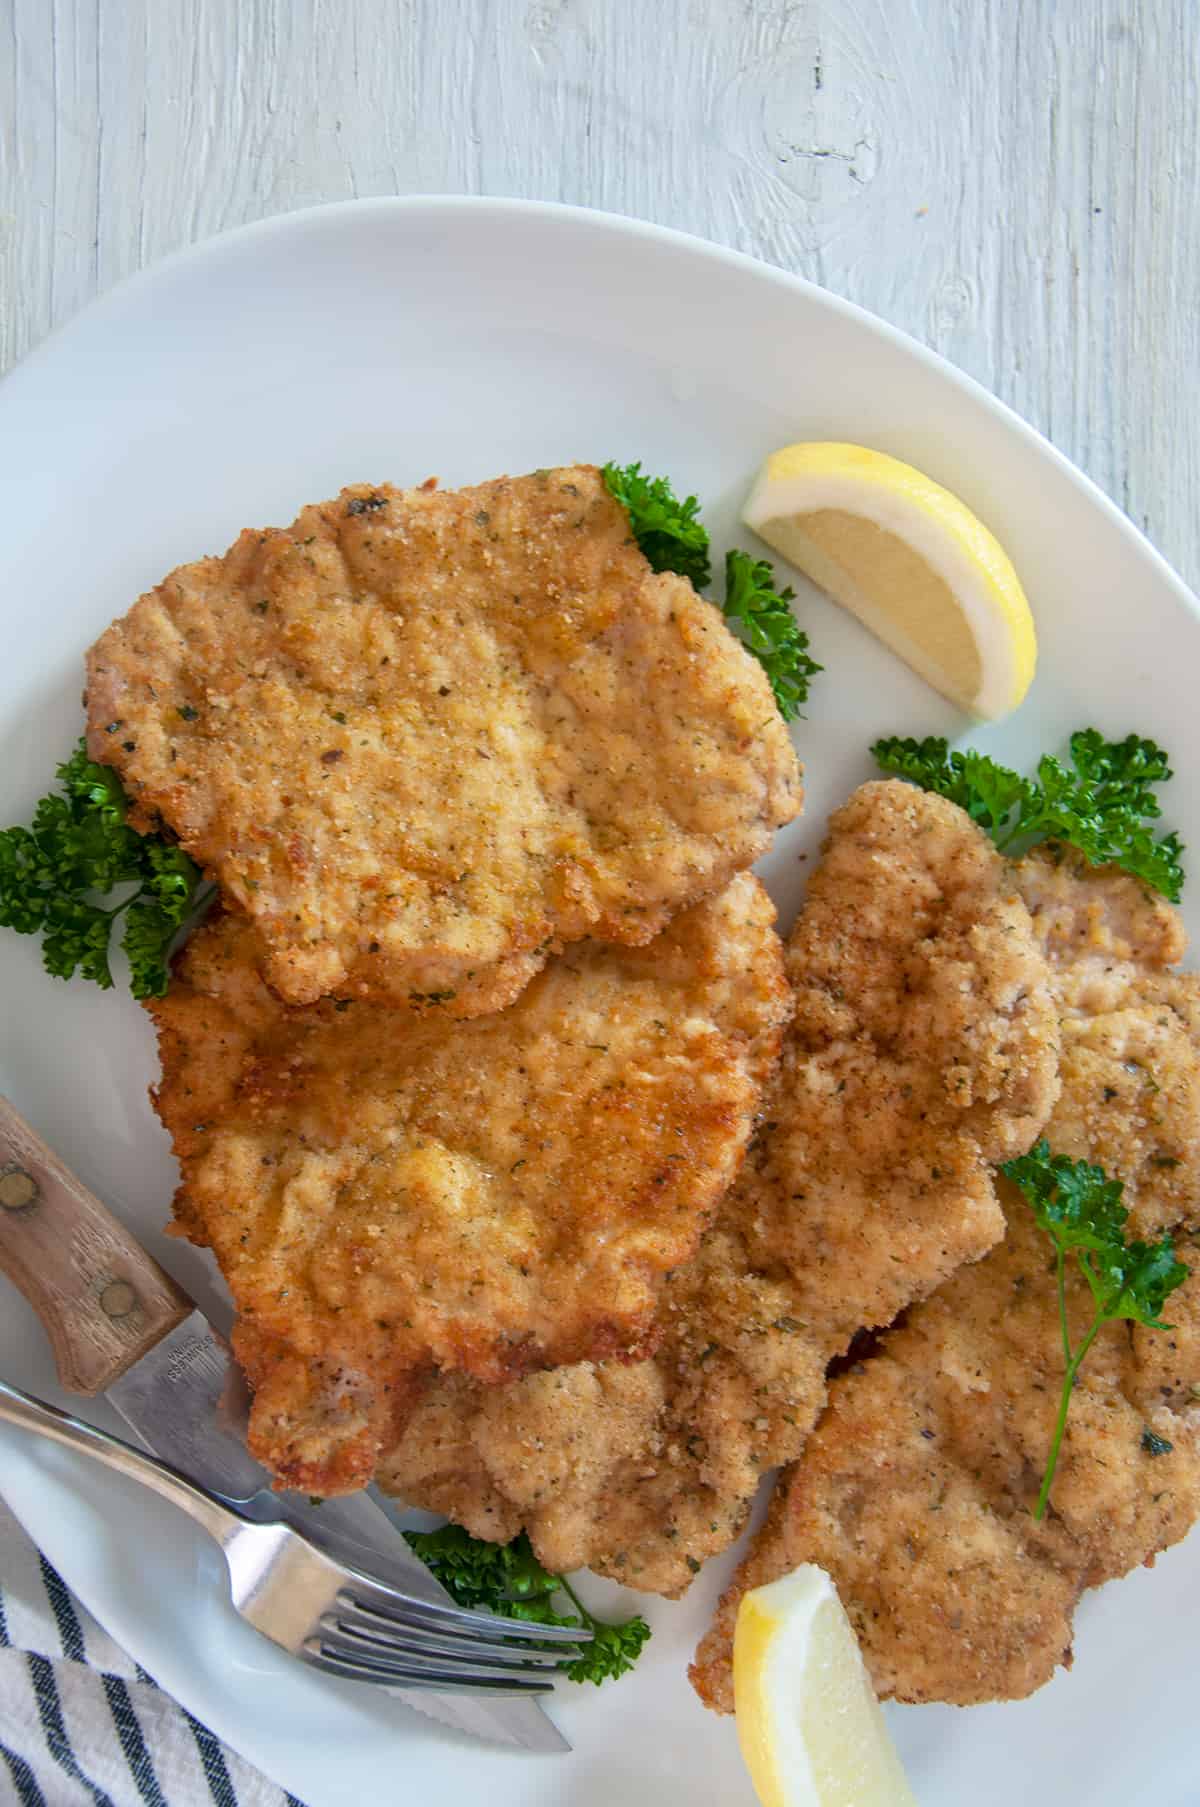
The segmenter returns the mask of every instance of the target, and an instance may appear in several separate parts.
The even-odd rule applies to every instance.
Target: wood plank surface
[[[1194,584],[1200,582],[1200,425],[1200,234],[1196,230],[1200,89],[1200,18],[1194,0],[645,0],[70,0],[0,0],[0,371],[105,287],[168,251],[265,214],[326,200],[387,193],[467,191],[565,200],[630,213],[706,235],[799,271],[878,312],[951,358],[1033,422],[1101,484]]]

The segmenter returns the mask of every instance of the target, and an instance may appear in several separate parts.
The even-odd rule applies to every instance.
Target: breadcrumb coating
[[[170,829],[257,928],[265,977],[286,1002],[309,1003],[331,994],[478,1016],[510,1003],[556,945],[590,937],[638,946],[651,940],[680,908],[717,891],[754,861],[801,805],[800,769],[762,668],[682,577],[653,574],[596,468],[578,465],[453,491],[357,486],[303,510],[291,528],[244,532],[226,554],[177,568],[101,636],[88,656],[88,752],[114,767],[134,803],[133,826]]]
[[[658,1351],[635,1368],[593,1363],[486,1389],[458,1379],[433,1379],[380,1469],[383,1486],[495,1540],[526,1528],[543,1563],[558,1570],[586,1565],[647,1591],[679,1595],[704,1561],[738,1536],[764,1471],[797,1455],[825,1400],[825,1369],[863,1324],[879,1324],[996,1241],[1003,1222],[986,1162],[1030,1146],[1055,1098],[1058,1039],[1045,962],[1002,860],[960,809],[895,781],[865,785],[832,819],[828,844],[786,952],[797,1009],[756,1141],[695,1261],[660,1283]]]
[[[742,874],[717,897],[681,913],[654,943],[641,950],[581,942],[550,963],[508,1010],[462,1023],[361,1003],[284,1006],[259,978],[250,924],[224,913],[186,944],[169,995],[148,1005],[158,1027],[163,1077],[155,1102],[182,1164],[175,1214],[182,1233],[214,1250],[239,1312],[234,1346],[255,1390],[249,1446],[283,1485],[332,1494],[365,1484],[422,1374],[435,1366],[496,1382],[557,1362],[648,1351],[654,1340],[655,1278],[692,1257],[704,1227],[739,1166],[761,1102],[763,1045],[774,1046],[789,1007],[772,905],[756,879]]]

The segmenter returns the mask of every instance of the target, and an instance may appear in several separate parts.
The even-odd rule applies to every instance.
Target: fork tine
[[[486,1650],[496,1648],[514,1654],[539,1654],[569,1660],[581,1655],[586,1639],[570,1640],[560,1637],[548,1642],[530,1638],[512,1639],[507,1635],[511,1623],[528,1623],[483,1614],[483,1626],[477,1631],[473,1622],[465,1627],[453,1622],[382,1613],[359,1602],[352,1603],[344,1595],[339,1597],[334,1611],[359,1632],[386,1640],[401,1637],[417,1637],[424,1643],[436,1637],[450,1647]],[[550,1627],[555,1631],[571,1629]]]
[[[468,1683],[478,1679],[496,1680],[528,1678],[548,1681],[552,1678],[541,1665],[527,1665],[519,1661],[494,1661],[485,1657],[474,1662],[464,1659],[446,1659],[436,1654],[414,1650],[402,1653],[381,1651],[343,1634],[322,1629],[306,1640],[306,1648],[317,1650],[320,1654],[359,1665],[386,1677],[394,1675],[397,1670],[456,1675]]]
[[[583,1653],[568,1646],[556,1646],[550,1649],[472,1637],[453,1637],[420,1629],[409,1630],[381,1620],[375,1615],[339,1611],[326,1613],[320,1621],[320,1631],[344,1635],[356,1644],[384,1655],[402,1655],[406,1652],[437,1654],[451,1661],[470,1663],[473,1659],[498,1659],[528,1668],[539,1667],[553,1670]]]
[[[482,1636],[491,1638],[511,1636],[514,1642],[548,1646],[576,1641],[567,1628],[547,1627],[532,1622],[512,1620],[485,1612],[478,1612],[395,1595],[386,1598],[366,1596],[356,1581],[354,1591],[340,1590],[335,1603],[337,1610],[355,1612],[377,1618],[381,1625],[418,1632],[436,1632],[444,1636],[469,1640]]]
[[[494,1638],[499,1635],[521,1642],[562,1645],[588,1643],[593,1635],[591,1628],[553,1626],[411,1598],[375,1582],[360,1573],[353,1573],[336,1597],[338,1605],[354,1610],[376,1613],[384,1618],[409,1627],[430,1627],[451,1634],[458,1633]]]
[[[493,1679],[458,1668],[446,1670],[408,1666],[385,1670],[331,1652],[327,1653],[315,1643],[306,1643],[297,1653],[303,1661],[316,1668],[344,1679],[386,1687],[426,1688],[439,1692],[477,1693],[491,1695],[535,1696],[554,1692],[552,1683],[532,1677],[524,1678],[507,1673],[499,1678]]]

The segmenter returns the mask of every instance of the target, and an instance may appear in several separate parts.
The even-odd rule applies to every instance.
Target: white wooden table
[[[179,246],[263,215],[316,202],[382,193],[468,191],[565,200],[643,216],[720,240],[796,270],[873,309],[947,355],[1031,420],[1108,491],[1194,584],[1200,580],[1200,236],[1197,225],[1200,17],[1195,0],[0,0],[0,371],[109,284]]]

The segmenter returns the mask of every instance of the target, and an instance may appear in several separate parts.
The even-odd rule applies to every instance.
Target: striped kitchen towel
[[[35,1548],[0,1499],[0,1807],[304,1807],[220,1741],[168,1695],[110,1639]]]

